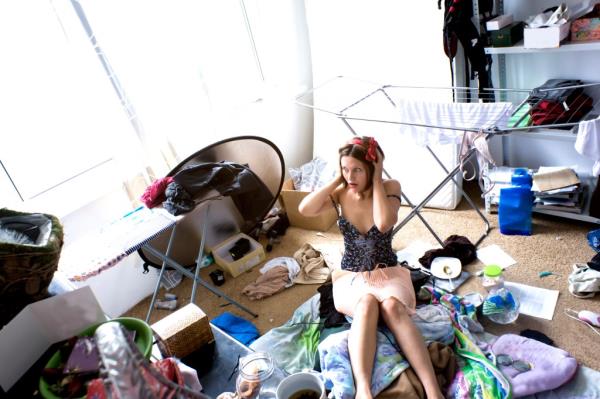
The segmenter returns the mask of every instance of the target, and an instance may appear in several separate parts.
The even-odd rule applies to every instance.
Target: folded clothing
[[[569,353],[561,349],[543,343],[536,340],[513,334],[503,334],[492,345],[491,350],[495,356],[508,355],[514,361],[519,360],[531,364],[531,370],[522,372],[511,366],[499,366],[500,369],[511,382],[514,397],[516,398],[534,394],[540,392],[557,388],[569,381],[577,371],[578,363]]]

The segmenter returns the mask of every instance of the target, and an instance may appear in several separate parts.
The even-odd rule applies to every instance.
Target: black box
[[[497,47],[506,47],[511,46],[517,43],[523,39],[524,25],[525,24],[521,21],[513,23],[499,30],[491,31],[491,42],[492,46]]]

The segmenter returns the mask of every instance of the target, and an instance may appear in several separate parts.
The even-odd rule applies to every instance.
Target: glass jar
[[[256,352],[243,357],[239,361],[239,373],[236,382],[236,391],[239,399],[253,399],[258,398],[263,399],[272,398],[276,398],[276,392],[278,384],[284,377],[282,372],[276,367],[271,355],[265,352]]]
[[[492,264],[484,267],[481,281],[484,288],[489,292],[497,290],[504,286],[504,277],[502,273],[502,268],[497,265]]]

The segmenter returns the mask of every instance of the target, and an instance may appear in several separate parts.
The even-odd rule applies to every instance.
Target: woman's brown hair
[[[366,165],[367,169],[367,184],[366,189],[371,188],[374,172],[374,163],[373,156],[378,156],[377,151],[381,152],[381,156],[385,156],[379,145],[373,137],[365,136],[359,137],[357,136],[350,142],[339,148],[339,164],[340,170],[342,169],[341,162],[341,158],[344,156],[350,156],[360,161]],[[348,183],[342,175],[343,181],[343,186],[347,187]]]

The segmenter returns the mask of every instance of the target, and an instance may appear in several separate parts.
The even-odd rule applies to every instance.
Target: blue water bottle
[[[512,187],[502,188],[500,192],[498,218],[501,233],[507,235],[531,235],[532,227],[532,209],[534,198],[533,193],[531,190],[532,178],[527,169],[519,168],[513,172],[511,179]]]

